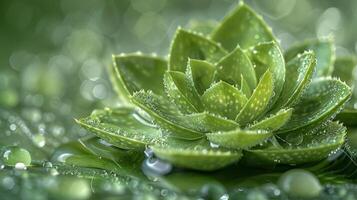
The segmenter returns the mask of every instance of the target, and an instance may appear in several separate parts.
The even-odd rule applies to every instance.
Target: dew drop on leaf
[[[169,163],[156,158],[151,157],[144,160],[143,167],[142,167],[145,174],[150,175],[164,175],[170,173],[172,169],[172,165]]]
[[[4,164],[10,166],[14,166],[19,163],[21,163],[25,166],[29,166],[31,163],[31,154],[25,149],[19,147],[13,146],[6,148],[3,154],[3,160]]]

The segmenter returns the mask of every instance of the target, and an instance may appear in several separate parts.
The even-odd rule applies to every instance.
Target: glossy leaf
[[[160,142],[161,136],[161,132],[151,123],[142,118],[133,108],[119,108],[114,110],[109,109],[103,110],[97,110],[92,113],[89,117],[78,120],[77,119],[77,123],[89,131],[108,142],[120,148],[127,149],[143,149],[146,145],[154,143]]]
[[[335,58],[335,47],[332,40],[330,39],[321,39],[319,40],[313,40],[307,41],[303,43],[298,44],[288,49],[285,53],[285,57],[286,61],[289,61],[298,55],[303,53],[304,52],[310,50],[314,52],[316,56],[317,61],[316,62],[316,75],[317,77],[324,76],[328,76],[332,74],[333,70],[333,65]]]
[[[291,133],[285,136],[281,143],[282,147],[280,148],[274,147],[262,149],[258,148],[256,149],[248,150],[246,155],[255,159],[268,163],[295,164],[299,164],[316,161],[319,161],[325,158],[338,149],[339,149],[344,142],[344,138],[346,134],[346,129],[342,125],[335,122],[330,122],[321,127],[307,132],[299,132],[299,131]]]
[[[120,92],[119,96],[127,95],[131,95],[136,92],[142,89],[151,90],[157,94],[163,94],[163,82],[162,78],[157,77],[163,77],[164,72],[167,70],[167,62],[164,60],[157,57],[137,54],[125,54],[123,55],[113,56],[113,61],[114,63],[112,71],[113,80],[118,92]]]
[[[239,90],[233,86],[225,82],[221,81],[211,86],[208,90],[204,91],[206,92],[202,95],[202,101],[205,109],[211,113],[220,115],[221,116],[229,118],[234,120],[237,115],[245,104],[246,104],[247,100],[246,96]]]
[[[193,83],[186,76],[183,72],[171,71],[169,71],[165,73],[164,80],[165,90],[168,96],[176,105],[180,110],[183,113],[191,113],[198,112],[202,110],[202,106],[199,95],[194,87]]]
[[[210,133],[206,134],[209,141],[213,143],[226,148],[241,149],[246,149],[254,146],[264,141],[270,137],[272,136],[272,132],[267,131],[263,130],[249,130],[235,129],[235,130],[223,132],[224,131],[214,133]]]
[[[226,131],[234,129],[238,127],[239,126],[235,121],[231,120],[212,114],[205,112],[201,113],[200,113],[183,116],[186,119],[188,126],[195,130],[206,133],[209,132],[213,132],[223,130],[221,131]]]
[[[203,140],[192,142],[188,144],[184,141],[177,141],[170,143],[166,146],[151,146],[156,156],[173,164],[180,167],[198,170],[209,171],[216,170],[238,161],[242,155],[240,151],[232,151],[226,150],[219,148],[214,148],[210,147],[207,141]]]
[[[217,69],[215,77],[216,82],[217,81],[222,80],[233,85],[240,85],[242,76],[243,76],[245,80],[248,84],[250,88],[255,88],[257,83],[257,79],[255,73],[254,68],[248,56],[244,53],[242,49],[238,46],[237,48],[226,56],[221,59],[216,65],[216,69]]]
[[[273,114],[258,122],[249,127],[249,129],[254,130],[262,130],[275,131],[279,129],[283,126],[290,120],[293,110],[294,109],[283,109],[274,114]]]
[[[215,67],[211,64],[205,61],[193,59],[189,59],[189,63],[188,64],[186,73],[189,78],[191,79],[194,84],[195,87],[199,94],[203,94],[205,90],[209,88],[213,81],[215,71]]]
[[[204,60],[214,63],[224,56],[227,52],[220,46],[216,43],[210,40],[202,35],[181,29],[179,28],[177,31],[173,41],[171,45],[169,61],[169,70],[174,71],[178,71],[185,72],[187,63],[189,58],[193,59]]]
[[[273,92],[273,81],[271,72],[268,70],[262,77],[260,81],[257,86],[253,92],[252,96],[250,97],[248,101],[238,115],[237,114],[236,121],[242,126],[243,126],[250,122],[251,122],[264,113],[272,96]]]
[[[176,106],[168,101],[168,100],[161,96],[156,95],[151,92],[140,91],[134,94],[132,99],[133,103],[145,111],[153,118],[155,123],[159,125],[164,132],[168,132],[171,136],[184,139],[197,139],[203,137],[202,133],[188,128],[184,126],[187,122],[182,118],[182,115]]]
[[[303,95],[300,101],[297,105],[293,107],[294,111],[290,121],[283,127],[281,131],[285,132],[312,125],[321,123],[321,122],[330,118],[341,110],[345,102],[350,98],[351,94],[350,88],[345,84],[338,80],[329,78],[322,78],[314,80],[309,87]]]
[[[257,77],[261,77],[268,69],[272,73],[274,85],[274,95],[271,100],[271,104],[274,104],[279,97],[284,85],[285,81],[285,63],[284,58],[279,46],[274,42],[270,42],[266,43],[261,43],[257,45],[251,50],[250,57],[252,61],[255,65],[255,70]]]
[[[240,86],[241,85],[240,89],[243,93],[244,94],[245,94],[248,99],[251,95],[252,93],[252,90],[248,84],[245,80],[243,76],[243,74],[241,78],[241,82]]]
[[[275,106],[274,105],[275,110],[281,107],[289,107],[298,101],[304,90],[310,82],[315,68],[315,64],[316,60],[314,54],[311,52],[306,52],[298,56],[297,56],[289,62],[287,63],[286,68],[286,80],[281,95],[278,100]]]
[[[220,25],[217,26],[213,31],[211,36],[213,40],[221,43],[223,47],[229,50],[233,50],[238,44],[245,49],[250,47],[262,42],[267,42],[275,40],[272,33],[270,29],[263,20],[261,16],[257,15],[254,11],[245,4],[241,3],[240,5],[224,18]]]

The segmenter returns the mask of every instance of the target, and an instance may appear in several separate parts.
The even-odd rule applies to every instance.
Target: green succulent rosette
[[[262,18],[246,5],[241,3],[230,13],[208,34],[204,34],[190,30],[178,28],[172,42],[168,60],[151,55],[133,54],[113,55],[113,64],[110,69],[111,80],[120,98],[127,106],[113,109],[96,110],[90,116],[76,121],[82,126],[107,142],[121,149],[142,154],[145,148],[151,148],[156,156],[178,167],[207,171],[219,169],[238,162],[242,158],[251,163],[259,164],[270,163],[289,164],[293,165],[322,160],[342,146],[344,142],[346,131],[344,126],[332,120],[350,98],[351,90],[347,84],[335,78],[331,78],[335,59],[333,41],[328,39],[310,41],[294,46],[283,53],[278,41]]]

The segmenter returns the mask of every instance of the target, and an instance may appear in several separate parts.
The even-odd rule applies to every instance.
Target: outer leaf
[[[161,96],[156,95],[151,92],[140,91],[134,94],[132,98],[132,102],[139,107],[148,113],[154,120],[156,124],[160,126],[160,128],[169,133],[171,136],[184,139],[197,139],[203,137],[202,133],[199,132],[186,127],[187,122],[176,106],[169,102],[168,100]]]
[[[241,83],[241,77],[243,76],[245,80],[248,84],[250,88],[255,88],[257,83],[257,79],[255,73],[254,68],[248,56],[244,53],[242,49],[238,46],[236,49],[220,60],[216,65],[217,72],[216,73],[215,80],[222,80],[227,82],[233,85],[240,85]]]
[[[233,50],[238,43],[243,49],[256,45],[261,42],[267,42],[275,40],[270,29],[263,20],[261,16],[259,16],[250,8],[246,5],[242,3],[239,6],[223,19],[222,23],[212,32],[212,39],[216,41],[222,43],[223,47],[229,50]]]
[[[114,64],[112,70],[111,69],[113,83],[117,90],[119,96],[122,97],[127,98],[127,96],[132,94],[142,89],[151,90],[157,94],[163,94],[163,83],[162,79],[163,75],[167,68],[167,62],[157,57],[150,56],[146,55],[132,54],[128,54],[126,55],[121,55],[113,56],[113,60]]]
[[[226,131],[234,129],[238,127],[239,126],[235,121],[220,117],[220,116],[215,115],[205,112],[204,113],[200,113],[183,116],[186,120],[187,122],[189,127],[200,132],[205,132],[203,133],[221,131]]]
[[[304,133],[298,132],[290,133],[294,135],[287,135],[283,140],[287,142],[282,143],[282,148],[270,148],[260,149],[260,148],[249,150],[246,155],[249,159],[254,160],[260,160],[264,162],[274,163],[289,164],[300,164],[308,162],[318,161],[324,159],[331,153],[337,150],[344,142],[344,138],[346,134],[346,128],[342,125],[335,122],[329,122],[329,123],[319,128],[319,129]]]
[[[198,93],[202,95],[206,89],[208,89],[213,81],[215,71],[215,67],[211,64],[205,61],[192,59],[189,59],[189,61],[186,73],[187,75],[192,81]]]
[[[84,128],[92,132],[98,136],[111,144],[123,149],[142,149],[149,144],[161,142],[161,132],[154,125],[142,118],[135,112],[133,108],[120,108],[115,110],[108,109],[104,110],[97,110],[92,113],[89,117],[78,120],[75,121]]]
[[[187,62],[189,58],[202,60],[206,60],[209,62],[215,63],[216,62],[227,53],[223,48],[216,43],[201,35],[191,32],[183,30],[179,28],[176,33],[175,37],[171,45],[169,63],[169,70],[174,71],[178,71],[185,72]]]
[[[156,145],[151,147],[153,150],[156,156],[173,164],[176,166],[192,169],[208,171],[216,170],[238,161],[242,156],[241,151],[232,151],[226,150],[219,148],[214,148],[210,147],[206,140],[202,140],[193,143],[185,144],[187,142],[181,141],[175,141],[175,143],[171,142],[166,146],[160,146]]]
[[[355,109],[353,109],[345,108],[343,111],[336,116],[336,120],[338,120],[342,122],[347,126],[356,126],[357,124],[357,110]]]
[[[249,148],[258,144],[264,141],[270,137],[271,135],[272,137],[272,132],[261,130],[247,130],[235,129],[235,130],[224,132],[209,133],[207,134],[207,138],[213,143],[214,143],[223,147],[237,149],[244,149]]]
[[[272,71],[274,86],[274,96],[271,100],[271,104],[274,104],[278,98],[283,88],[285,81],[285,63],[284,58],[279,46],[274,42],[270,42],[268,43],[261,43],[254,47],[251,51],[251,56],[252,61],[255,65],[255,72],[259,78],[265,73],[268,68],[271,73]]]
[[[246,104],[237,116],[236,120],[239,124],[243,126],[259,117],[265,111],[272,96],[273,92],[273,84],[272,75],[270,71],[268,70],[262,77],[256,88]]]
[[[300,101],[297,105],[293,107],[294,111],[290,121],[283,127],[281,131],[285,132],[308,126],[309,125],[314,125],[332,117],[341,110],[344,104],[349,98],[351,94],[350,88],[345,84],[338,80],[329,78],[320,78],[315,80],[311,83],[309,87],[303,95]]]
[[[311,52],[306,52],[301,55],[296,57],[287,63],[286,68],[286,79],[284,87],[280,97],[274,106],[275,110],[279,109],[281,107],[288,107],[298,101],[301,95],[310,82],[315,68],[316,60],[314,54]]]
[[[286,51],[285,56],[285,60],[289,61],[299,54],[300,54],[308,50],[312,50],[315,53],[317,61],[316,66],[316,75],[317,77],[324,76],[328,76],[332,74],[333,70],[333,65],[335,58],[335,48],[332,40],[330,39],[321,39],[319,40],[310,40],[292,47]]]
[[[237,115],[245,104],[246,104],[247,100],[246,96],[243,93],[233,86],[225,82],[220,81],[208,89],[202,96],[202,101],[204,106],[206,110],[212,113],[234,120]]]
[[[289,121],[291,117],[293,110],[294,109],[283,109],[278,112],[256,123],[249,127],[249,129],[256,130],[262,130],[275,131],[279,129]]]
[[[170,99],[174,100],[173,101],[176,105],[180,109],[182,113],[193,113],[198,112],[202,110],[202,106],[199,95],[194,87],[192,82],[188,79],[184,73],[175,71],[169,71],[165,73],[164,80],[165,90]]]

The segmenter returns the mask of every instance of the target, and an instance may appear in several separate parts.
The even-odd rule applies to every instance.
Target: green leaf
[[[257,86],[253,92],[252,96],[250,97],[248,101],[238,115],[237,114],[236,121],[242,126],[243,126],[250,122],[251,122],[264,113],[273,94],[273,84],[272,75],[270,71],[268,70],[262,77],[260,81]]]
[[[199,95],[193,85],[192,81],[189,80],[183,72],[173,71],[169,71],[165,73],[164,80],[165,90],[168,96],[176,105],[180,110],[183,113],[193,113],[198,112],[202,110],[202,104]]]
[[[349,86],[352,86],[354,82],[353,72],[357,65],[357,60],[355,57],[351,56],[349,57],[340,57],[336,59],[334,63],[334,67],[333,76],[335,77],[339,77],[342,81],[346,82]]]
[[[161,132],[154,125],[147,121],[143,118],[132,108],[124,108],[113,109],[97,110],[92,113],[91,116],[75,121],[84,128],[91,132],[95,134],[99,137],[110,143],[120,148],[127,149],[144,149],[146,145],[154,143],[161,142]]]
[[[220,117],[220,116],[215,115],[205,112],[203,113],[199,113],[183,116],[186,120],[189,127],[200,132],[204,132],[205,133],[209,132],[222,131],[226,131],[234,129],[238,127],[239,126],[235,121]]]
[[[180,167],[198,170],[209,171],[216,170],[238,161],[242,156],[241,151],[231,151],[219,148],[212,148],[206,140],[201,140],[194,142],[188,143],[184,141],[175,140],[177,141],[173,141],[166,146],[151,146],[156,156],[173,164]]]
[[[246,156],[253,160],[260,160],[267,163],[295,164],[299,164],[316,161],[319,161],[325,158],[330,154],[340,148],[344,142],[344,138],[346,134],[346,128],[342,125],[335,122],[330,122],[317,129],[313,129],[307,132],[294,132],[290,133],[283,138],[282,147],[280,148],[275,147],[265,148],[260,148],[248,150],[245,155]]]
[[[242,74],[241,79],[241,86],[240,90],[244,93],[242,94],[245,94],[248,99],[251,95],[252,93],[252,90],[244,78]]]
[[[223,48],[216,43],[203,36],[199,34],[184,30],[179,28],[176,33],[175,37],[171,45],[169,63],[169,70],[174,71],[178,71],[185,72],[187,63],[189,58],[194,59],[205,60],[212,63],[216,62],[227,53]]]
[[[186,74],[192,81],[193,82],[196,89],[201,96],[203,94],[205,90],[209,88],[213,81],[215,71],[215,67],[211,64],[205,61],[193,59],[189,59],[188,68],[187,66]]]
[[[297,56],[293,59],[288,62],[286,66],[286,80],[281,95],[278,100],[274,106],[275,111],[276,110],[282,107],[289,107],[298,101],[305,89],[309,84],[311,80],[315,68],[316,60],[313,52],[305,52],[299,56]]]
[[[225,82],[221,81],[208,88],[202,96],[202,101],[205,109],[211,113],[220,115],[221,116],[229,118],[234,120],[235,118],[247,101],[247,99],[243,93],[239,90],[233,86]]]
[[[308,126],[309,125],[317,125],[322,122],[332,117],[341,110],[345,103],[351,95],[351,91],[349,87],[344,83],[338,80],[329,78],[320,78],[314,80],[310,85],[301,98],[300,102],[295,106],[293,107],[294,111],[292,116],[290,120],[280,131],[285,132]]]
[[[233,85],[240,85],[241,83],[241,77],[243,76],[245,80],[248,84],[250,88],[255,88],[257,83],[257,79],[255,73],[254,68],[248,56],[244,53],[242,49],[238,46],[237,48],[226,56],[221,59],[216,65],[216,71],[215,80],[219,81],[220,80],[226,81],[227,82]]]
[[[113,60],[114,64],[111,70],[111,74],[114,86],[117,90],[119,97],[126,99],[128,95],[133,95],[133,93],[138,91],[142,89],[148,90],[152,90],[155,94],[163,94],[164,90],[162,77],[167,69],[167,62],[157,57],[145,55],[135,54],[126,54],[122,55],[113,56]]]
[[[317,77],[324,76],[328,76],[332,74],[333,70],[333,65],[335,58],[335,47],[332,40],[330,39],[315,39],[317,40],[313,40],[307,41],[303,43],[298,44],[288,49],[285,53],[285,57],[286,61],[289,61],[298,55],[308,50],[312,50],[315,53],[317,61],[316,64],[316,75]]]
[[[250,50],[250,57],[252,61],[255,65],[255,71],[258,78],[260,78],[268,69],[272,73],[274,85],[274,95],[271,100],[271,104],[274,104],[279,97],[284,85],[285,81],[285,63],[284,58],[279,46],[274,42],[269,42],[267,43],[260,43]]]
[[[289,121],[291,117],[293,110],[294,109],[283,109],[277,112],[277,113],[267,117],[264,119],[256,123],[249,127],[250,130],[262,130],[275,131],[279,129]]]
[[[209,141],[213,143],[226,148],[241,149],[246,149],[254,146],[264,141],[270,137],[271,135],[272,137],[272,132],[267,131],[263,130],[243,130],[238,128],[238,129],[223,132],[223,131],[212,133],[210,133],[206,134],[207,137]]]
[[[340,113],[336,116],[336,120],[338,120],[342,122],[347,126],[357,126],[357,110],[355,109],[345,108],[345,109],[340,112],[342,113]]]
[[[213,40],[221,43],[223,47],[229,50],[233,50],[238,44],[245,49],[258,44],[258,43],[265,42],[273,41],[275,40],[272,33],[270,28],[266,24],[263,20],[261,16],[257,15],[253,10],[246,5],[242,3],[240,5],[224,18],[220,25],[213,31],[211,36]]]
[[[197,131],[184,127],[187,125],[187,121],[181,116],[183,116],[176,106],[163,97],[152,93],[152,92],[139,91],[133,95],[132,100],[133,103],[142,109],[146,112],[153,118],[155,123],[159,126],[161,130],[170,134],[170,136],[185,139],[195,140],[203,137],[203,134]]]

